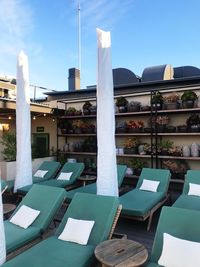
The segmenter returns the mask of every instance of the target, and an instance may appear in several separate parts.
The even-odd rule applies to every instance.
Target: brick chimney
[[[70,91],[79,90],[80,88],[80,70],[75,68],[70,68],[69,70],[68,85],[68,90]]]

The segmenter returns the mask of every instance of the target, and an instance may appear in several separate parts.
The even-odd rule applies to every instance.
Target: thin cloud
[[[24,0],[0,0],[0,33],[1,37],[0,48],[0,57],[5,54],[10,55],[16,55],[20,48],[25,48],[25,40],[27,36],[33,29],[32,12],[29,6],[25,2]]]
[[[101,0],[96,1],[82,0],[81,2],[80,0],[81,9],[81,13],[82,23],[83,27],[89,27],[93,26],[94,27],[98,26],[109,27],[111,28],[115,26],[115,25],[126,13],[128,11],[132,8],[134,4],[134,0],[123,0],[125,1],[117,0],[113,1]]]

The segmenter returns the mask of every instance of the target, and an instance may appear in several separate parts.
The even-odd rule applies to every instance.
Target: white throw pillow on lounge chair
[[[37,170],[35,174],[32,176],[37,177],[43,178],[48,172],[48,170]]]
[[[197,266],[200,262],[200,243],[182,239],[178,238],[175,237],[166,233],[164,233],[163,242],[163,246],[161,256],[158,261],[158,264],[162,266],[171,267],[192,267]]]
[[[188,195],[199,196],[200,196],[200,185],[199,184],[189,183],[189,188]]]
[[[77,243],[83,245],[87,245],[88,240],[93,227],[95,222],[93,221],[83,220],[79,220],[71,218],[68,218],[67,222],[63,231],[58,238],[64,241],[68,241]]]
[[[65,180],[69,181],[73,173],[74,172],[67,172],[69,173],[61,172],[58,178],[56,179],[59,180]]]
[[[138,189],[146,191],[157,192],[157,189],[159,185],[160,181],[156,181],[144,179],[140,188]]]
[[[27,229],[35,220],[39,215],[41,211],[33,209],[25,205],[22,205],[19,209],[13,216],[10,220],[10,222],[19,226],[25,229]]]

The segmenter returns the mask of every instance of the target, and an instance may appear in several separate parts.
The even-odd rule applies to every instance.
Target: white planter
[[[7,162],[5,161],[1,161],[0,164],[1,174],[1,178],[8,181],[13,180],[15,179],[16,173],[16,161]],[[36,171],[42,163],[44,161],[50,161],[55,160],[55,157],[45,157],[43,158],[37,158],[32,161],[32,172],[35,173]]]

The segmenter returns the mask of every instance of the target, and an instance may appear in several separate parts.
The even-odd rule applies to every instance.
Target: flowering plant
[[[178,94],[174,93],[173,93],[165,97],[164,98],[164,102],[167,103],[172,103],[177,102],[180,98]]]
[[[157,124],[162,125],[167,125],[169,122],[169,117],[165,115],[163,116],[161,115],[157,117],[156,122]]]
[[[144,125],[143,121],[138,120],[138,121],[131,120],[127,122],[127,128],[143,128],[144,126]]]
[[[130,137],[126,139],[124,143],[124,147],[127,148],[133,148],[137,147],[139,143],[136,137]]]

